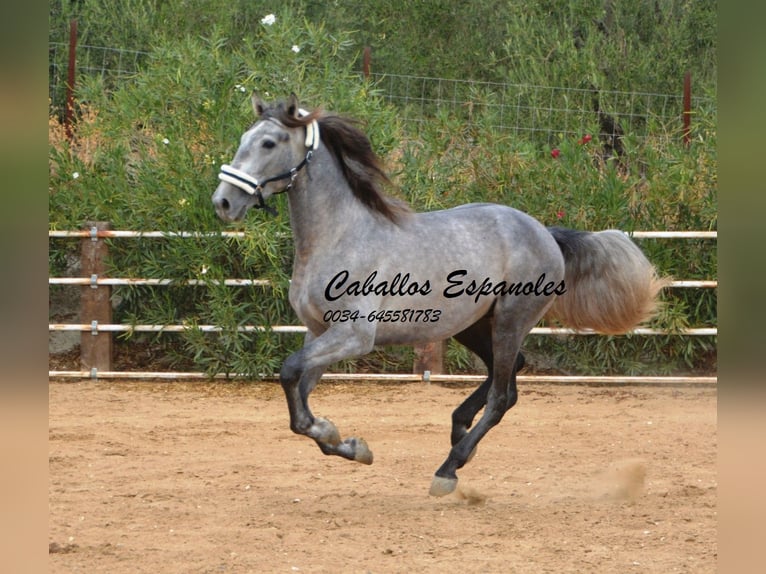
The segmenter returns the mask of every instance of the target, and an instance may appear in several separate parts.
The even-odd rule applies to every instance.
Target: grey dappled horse
[[[404,203],[383,194],[382,186],[389,183],[367,137],[348,119],[318,110],[302,111],[295,95],[276,105],[267,106],[254,94],[253,105],[258,121],[244,133],[231,164],[222,166],[219,184],[212,198],[218,216],[225,221],[240,221],[251,207],[271,209],[264,202],[271,196],[286,191],[295,250],[289,301],[308,330],[303,348],[289,356],[280,370],[280,381],[286,395],[292,431],[313,438],[323,453],[372,464],[372,453],[362,438],[343,438],[333,423],[311,413],[307,399],[327,367],[336,361],[369,353],[375,345],[421,344],[453,337],[481,358],[488,370],[488,378],[452,413],[451,452],[435,474],[429,493],[439,496],[452,492],[457,484],[457,472],[471,457],[478,443],[517,401],[516,371],[524,365],[519,346],[530,330],[543,316],[556,319],[565,325],[612,334],[624,333],[654,314],[656,296],[663,285],[648,260],[622,231],[610,230],[593,233],[545,227],[532,217],[513,208],[494,204],[470,204],[434,212],[414,213]],[[485,407],[476,425],[473,419]]]

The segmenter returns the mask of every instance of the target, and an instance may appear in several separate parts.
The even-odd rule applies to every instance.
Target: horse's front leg
[[[280,370],[280,381],[286,396],[290,418],[291,431],[313,438],[324,454],[335,455],[367,464],[372,464],[373,456],[364,440],[356,437],[342,439],[339,432],[333,423],[323,417],[316,417],[312,414],[308,404],[308,397],[329,364],[343,359],[368,353],[372,349],[374,342],[374,332],[369,330],[339,327],[330,329],[318,337],[309,334],[302,349],[288,357]]]

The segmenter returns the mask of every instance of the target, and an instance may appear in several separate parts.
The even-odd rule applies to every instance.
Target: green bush
[[[552,84],[553,79],[573,88],[628,89],[631,85],[658,91],[677,88],[661,81],[663,65],[683,66],[701,53],[698,75],[705,79],[714,63],[712,40],[687,34],[695,17],[709,29],[709,10],[671,3],[656,17],[683,16],[677,31],[684,58],[674,64],[657,58],[674,31],[639,27],[648,17],[626,7],[615,8],[612,36],[598,36],[592,29],[580,49],[568,45],[579,24],[589,29],[604,15],[599,3],[538,3],[521,18],[500,25],[492,20],[485,38],[467,5],[414,2],[395,6],[377,2],[362,3],[370,10],[357,10],[360,31],[341,14],[344,3],[289,2],[282,4],[271,26],[260,21],[270,10],[265,2],[234,2],[219,14],[220,3],[200,2],[179,11],[180,2],[132,1],[112,14],[97,2],[82,3],[82,40],[98,46],[103,28],[133,48],[147,49],[134,76],[117,80],[107,75],[82,74],[78,79],[76,136],[71,143],[64,138],[54,101],[50,133],[50,228],[75,229],[88,220],[106,220],[116,229],[217,232],[225,227],[214,215],[210,200],[221,164],[231,159],[242,132],[254,121],[248,95],[255,89],[268,100],[297,92],[306,107],[319,106],[361,119],[376,151],[385,159],[400,196],[419,210],[432,210],[474,201],[491,201],[518,207],[548,224],[583,229],[666,230],[717,229],[715,108],[709,103],[696,110],[692,145],[682,145],[679,130],[648,114],[640,135],[626,129],[622,158],[605,158],[595,113],[586,109],[579,123],[551,132],[512,132],[498,128],[498,85],[480,84],[469,86],[470,109],[440,109],[417,122],[404,122],[404,109],[387,102],[380,85],[359,77],[359,49],[374,40],[381,45],[374,57],[393,73],[417,73],[434,58],[433,50],[418,50],[426,37],[442,60],[434,72],[478,79]],[[242,325],[297,325],[286,298],[293,253],[284,197],[272,199],[280,212],[276,218],[257,211],[235,229],[246,230],[246,238],[121,239],[110,242],[113,276],[177,279],[173,287],[118,287],[116,321],[132,324],[214,324],[222,331],[150,336],[186,368],[253,375],[275,372],[284,358],[301,344],[301,336],[268,332],[238,332]],[[715,337],[585,337],[529,337],[525,347],[538,366],[574,373],[662,373],[709,369],[715,356]],[[717,277],[715,240],[640,240],[640,244],[662,273],[681,279],[708,279]],[[666,306],[653,327],[716,326],[716,290],[672,289],[665,292]],[[409,371],[413,357],[410,349],[383,349],[369,356],[333,368]],[[609,37],[622,37],[626,46],[657,45],[634,67],[607,49]],[[270,279],[270,287],[186,286],[182,280],[233,278]],[[50,267],[53,274],[62,274],[72,242],[51,241]],[[450,344],[447,355],[449,370],[473,370],[469,354]],[[52,13],[52,40],[72,13],[68,6]],[[632,69],[634,76],[621,85],[609,70]],[[483,41],[496,43],[493,57],[481,59]],[[551,42],[560,44],[556,58],[540,58]],[[595,52],[610,58],[604,66],[593,62]],[[441,37],[433,19],[448,22]],[[479,15],[498,3],[489,2],[476,8]],[[528,30],[523,39],[512,26]],[[471,26],[457,26],[463,16]]]

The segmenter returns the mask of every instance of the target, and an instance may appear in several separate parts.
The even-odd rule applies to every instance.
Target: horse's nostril
[[[220,202],[220,204],[221,208],[225,210],[229,210],[230,206],[230,205],[227,199],[223,198],[222,198]]]

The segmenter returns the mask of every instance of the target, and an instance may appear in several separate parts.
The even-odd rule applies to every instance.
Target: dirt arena
[[[451,411],[471,388],[429,384],[322,383],[313,396],[312,409],[336,423],[343,436],[364,436],[376,458],[371,467],[323,455],[310,440],[290,433],[282,390],[273,383],[248,385],[195,383],[51,382],[49,396],[49,566],[52,573],[386,573],[715,573],[717,556],[716,389],[521,385],[519,403],[481,443],[476,457],[460,473],[458,492],[443,498],[428,497],[431,475],[447,455]]]

